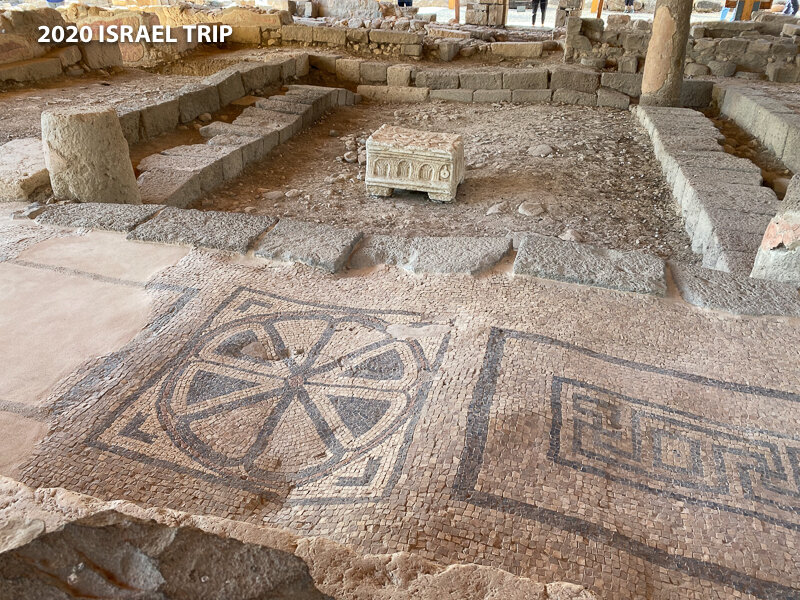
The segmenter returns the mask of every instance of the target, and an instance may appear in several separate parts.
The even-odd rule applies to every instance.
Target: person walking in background
[[[797,14],[798,10],[800,7],[800,0],[787,0],[785,7],[782,14],[787,15],[793,15]]]
[[[634,0],[625,0],[625,4],[624,13],[633,13],[635,12],[634,5]]]
[[[532,25],[535,25],[537,11],[537,7],[540,12],[541,18],[541,22],[542,26],[544,25],[545,15],[546,10],[547,6],[547,0],[532,0]]]

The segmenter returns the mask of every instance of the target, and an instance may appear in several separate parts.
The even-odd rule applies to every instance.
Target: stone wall
[[[506,68],[497,67],[465,70],[420,68],[413,64],[398,64],[312,53],[309,58],[310,67],[336,75],[338,81],[358,85],[358,92],[368,98],[391,102],[420,102],[430,100],[469,102],[561,103],[588,106],[602,106],[623,109],[637,103],[641,92],[642,75],[610,72],[601,73],[587,69],[565,66]],[[681,99],[685,107],[704,108],[711,104],[713,83],[709,81],[685,80]]]
[[[690,77],[708,75],[727,77],[765,78],[778,82],[800,82],[800,19],[787,17],[782,19],[769,19],[752,22],[710,22],[694,26],[687,46],[686,73]],[[573,17],[566,19],[566,36],[564,44],[565,60],[577,62],[597,68],[615,67],[622,72],[633,73],[642,71],[651,32],[651,23],[641,20],[632,21],[628,15],[609,15],[607,27],[602,20]]]
[[[75,4],[69,6],[63,13],[66,21],[80,27],[90,27],[93,32],[93,39],[99,39],[100,32],[111,26],[119,27],[125,25],[131,26],[137,31],[140,27],[152,30],[153,26],[162,24],[155,13],[126,10],[109,10],[97,7],[89,7],[85,5]],[[172,29],[172,35],[179,41],[175,42],[122,42],[118,44],[124,66],[149,67],[176,61],[198,46],[196,39],[190,42],[184,29],[177,27]]]
[[[476,2],[466,4],[465,23],[473,25],[480,25],[494,27],[501,27],[505,26],[506,20],[506,14],[508,7],[508,0],[479,0]]]
[[[64,74],[78,75],[90,70],[108,68],[122,65],[122,58],[118,44],[102,44],[95,42],[71,44],[39,43],[40,32],[36,29],[40,26],[65,26],[66,22],[58,11],[51,9],[35,9],[31,10],[10,10],[0,13],[0,82],[24,82],[45,79]]]

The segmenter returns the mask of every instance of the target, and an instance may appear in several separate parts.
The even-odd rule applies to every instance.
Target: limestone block
[[[360,73],[361,63],[365,61],[359,59],[341,58],[336,60],[336,79],[342,81],[356,83],[360,83]]]
[[[95,203],[67,203],[49,205],[36,219],[37,223],[61,227],[95,229],[127,232],[148,219],[164,208],[160,205],[101,204]]]
[[[553,94],[552,101],[556,103],[572,104],[582,106],[597,106],[597,94],[582,92],[571,89],[565,89],[563,88],[554,90]]]
[[[369,29],[347,29],[347,42],[354,44],[367,44],[369,40]]]
[[[413,103],[427,101],[429,93],[429,88],[412,87],[402,86],[381,86],[359,85],[356,92],[363,97],[382,102]]]
[[[299,53],[295,55],[295,77],[304,77],[308,75],[310,70],[310,64],[309,55],[306,53]],[[281,73],[278,70],[278,80],[280,80]]]
[[[353,250],[363,235],[360,231],[327,225],[298,221],[291,219],[281,219],[276,226],[259,241],[254,251],[256,256],[276,260],[290,262],[298,262],[319,268],[330,273],[338,271],[344,266]]]
[[[787,315],[800,316],[800,306],[796,286],[757,279],[743,275],[706,269],[699,267],[670,262],[670,270],[677,287],[685,301],[698,307],[745,315]]]
[[[460,50],[460,46],[457,42],[451,41],[443,41],[438,44],[438,58],[444,62],[450,62],[457,56]]]
[[[536,89],[532,90],[522,89],[516,89],[512,91],[512,102],[517,103],[521,103],[540,104],[552,102],[552,97],[553,91],[549,89]]]
[[[416,70],[415,66],[403,64],[392,64],[387,69],[387,76],[386,81],[389,86],[411,86]]]
[[[233,121],[233,125],[239,125],[252,128],[259,132],[259,136],[262,137],[274,132],[278,133],[280,143],[284,143],[300,131],[302,127],[302,117],[254,107],[247,107],[242,114]]]
[[[180,104],[178,98],[174,98],[161,101],[147,106],[141,109],[141,126],[143,135],[143,139],[151,139],[161,134],[173,131],[177,126],[179,122],[180,112]]]
[[[598,73],[566,68],[554,68],[551,72],[550,85],[551,89],[555,90],[564,89],[593,94],[600,86],[600,74]]]
[[[542,278],[632,292],[664,296],[667,290],[664,261],[656,257],[639,251],[625,252],[601,248],[586,244],[580,244],[531,233],[523,239],[513,266],[514,275],[529,275]]]
[[[338,27],[312,27],[312,41],[316,43],[324,43],[331,46],[346,46],[347,29]]]
[[[130,146],[140,141],[141,117],[141,112],[139,109],[122,106],[118,106],[116,110],[124,136]]]
[[[201,80],[204,85],[216,86],[218,91],[220,106],[224,107],[234,100],[240,98],[246,94],[241,74],[238,70],[236,66],[231,66]]]
[[[128,235],[128,239],[142,241],[195,246],[223,250],[245,254],[256,239],[277,221],[272,217],[230,212],[187,210],[168,206],[153,218],[134,228]]]
[[[731,60],[725,61],[717,60],[713,60],[708,63],[707,67],[712,75],[720,77],[731,77],[735,74],[737,66],[736,62]]]
[[[21,82],[45,79],[57,76],[62,73],[62,66],[61,61],[58,57],[51,58],[38,58],[10,63],[0,65],[0,81],[12,81]]]
[[[360,81],[368,84],[383,83],[387,83],[387,64],[382,62],[365,61],[360,64]]]
[[[683,107],[700,108],[706,108],[711,104],[713,88],[713,81],[697,80],[684,80],[682,85],[680,102]]]
[[[642,74],[618,73],[610,72],[608,73],[603,73],[601,77],[601,83],[603,87],[618,91],[630,97],[637,98],[641,95]]]
[[[217,112],[220,108],[219,93],[217,87],[208,85],[198,84],[189,84],[178,90],[179,119],[180,123],[186,123],[193,120],[203,113],[212,113]]]
[[[321,71],[333,74],[336,74],[336,63],[340,56],[333,54],[322,54],[310,53],[308,56],[310,66]]]
[[[767,64],[766,74],[769,81],[780,83],[795,83],[800,82],[800,66],[784,63],[776,63]]]
[[[432,200],[451,201],[455,199],[458,185],[463,181],[465,172],[463,140],[459,135],[429,132],[384,125],[368,138],[366,146],[367,160],[365,180],[368,192],[377,195],[390,196],[394,188],[426,192]]]
[[[479,90],[474,90],[473,98],[473,102],[487,102],[491,103],[498,102],[510,102],[512,99],[512,90],[504,89]]]
[[[311,43],[313,40],[313,28],[308,26],[300,25],[285,25],[279,29],[283,40],[289,42],[304,42]]]
[[[469,103],[473,101],[473,97],[474,91],[470,89],[447,89],[443,90],[430,90],[430,100],[438,100]]]
[[[539,42],[495,42],[490,45],[492,54],[508,58],[538,58],[542,56],[543,52],[543,43]]]
[[[287,58],[285,59],[273,59],[265,61],[269,64],[273,64],[279,66],[281,71],[281,77],[282,81],[285,81],[296,75],[297,61],[292,58]]]
[[[218,146],[234,147],[239,149],[241,153],[244,166],[260,161],[265,155],[269,151],[278,144],[279,136],[274,134],[268,138],[255,138],[242,136],[231,134],[219,134],[207,140],[209,146]],[[269,144],[264,143],[269,139]]]
[[[77,108],[62,108],[48,110],[42,113],[41,124],[45,163],[49,172],[52,190],[56,199],[83,202],[104,202],[140,205],[141,201],[126,141],[116,112],[110,107],[100,107],[93,111]]]
[[[402,32],[377,29],[371,29],[369,32],[369,41],[373,43],[382,44],[411,45],[419,45],[423,43],[425,33]]]
[[[462,72],[459,76],[459,87],[464,89],[481,90],[500,90],[503,86],[503,72],[475,71],[473,72]]]
[[[426,70],[418,72],[416,80],[416,86],[421,87],[428,88],[432,90],[437,89],[454,89],[459,87],[459,77],[458,73],[450,70]]]
[[[184,208],[201,197],[202,191],[198,175],[191,171],[154,170],[142,172],[138,179],[138,184],[142,201],[148,204],[159,204]]]
[[[50,180],[45,161],[41,139],[35,138],[21,138],[0,145],[0,202],[10,202],[33,201],[41,199],[50,190]]]
[[[244,62],[237,65],[237,69],[241,75],[244,92],[247,94],[269,87],[280,85],[281,79],[281,69],[280,65],[260,62]]]
[[[597,105],[605,107],[615,108],[623,110],[627,110],[630,104],[630,97],[623,93],[604,87],[600,87],[597,92]]]
[[[244,168],[243,152],[240,146],[236,144],[226,145],[193,144],[174,147],[162,151],[163,155],[168,156],[187,157],[191,159],[194,157],[206,157],[209,159],[220,161],[222,166],[222,175],[224,180],[230,180],[239,176]]]
[[[119,44],[111,43],[102,43],[98,41],[92,41],[87,43],[81,43],[80,48],[84,63],[91,69],[101,69],[111,67],[120,67],[124,64]]]
[[[233,44],[252,45],[257,46],[261,44],[261,36],[262,34],[261,27],[257,25],[237,25],[232,26],[231,35],[225,40]]]
[[[53,54],[58,57],[61,62],[62,68],[68,67],[77,63],[81,60],[82,56],[79,46],[74,45],[68,46],[58,49]]]
[[[638,56],[630,55],[625,55],[627,56],[622,56],[617,59],[618,71],[621,73],[629,73],[631,74],[636,73],[639,69],[638,65],[639,61]]]
[[[503,88],[515,90],[520,89],[548,89],[549,73],[548,69],[539,68],[537,69],[520,69],[508,70],[503,73]]]
[[[784,202],[786,206],[769,223],[765,231],[756,256],[752,273],[753,277],[800,284],[800,202],[798,202],[800,181],[796,175],[791,183]]]
[[[303,128],[311,125],[318,117],[314,112],[313,107],[309,105],[297,102],[293,102],[277,99],[280,98],[286,98],[281,96],[274,96],[267,99],[261,99],[256,102],[255,106],[258,108],[289,114],[298,115],[302,117]]]
[[[421,57],[423,48],[422,44],[408,44],[401,46],[401,55],[405,56],[414,57]]]
[[[179,172],[190,172],[196,177],[203,193],[209,192],[220,186],[224,181],[222,159],[213,153],[200,154],[190,148],[190,150],[184,150],[183,153],[175,154],[156,153],[146,157],[139,162],[138,169],[142,172],[153,170]]]
[[[485,271],[496,265],[511,250],[511,239],[496,237],[465,237],[459,236],[437,237],[418,237],[408,238],[384,235],[376,235],[368,238],[358,247],[351,257],[350,266],[354,268],[365,268],[381,264],[397,266],[413,273],[463,273],[475,275]]]

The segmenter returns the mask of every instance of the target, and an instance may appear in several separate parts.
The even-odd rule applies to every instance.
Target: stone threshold
[[[395,266],[417,275],[479,275],[496,267],[511,254],[514,243],[510,237],[405,237],[384,235],[367,235],[356,229],[265,216],[149,205],[91,204],[54,204],[42,207],[34,205],[22,213],[44,226],[109,230],[127,233],[128,239],[143,242],[174,244],[241,254],[275,261],[304,264],[332,274],[348,269],[365,269],[381,265]],[[701,308],[743,315],[800,317],[800,293],[794,284],[751,278],[744,275],[668,262],[640,251],[617,251],[530,233],[522,237],[513,261],[512,276],[531,277],[659,297],[669,297],[670,280],[683,300]]]

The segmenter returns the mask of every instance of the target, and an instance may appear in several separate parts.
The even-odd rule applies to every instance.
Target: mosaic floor
[[[410,550],[441,561],[471,561],[538,578],[582,582],[603,598],[800,598],[800,377],[796,346],[800,322],[783,318],[740,318],[699,310],[679,302],[496,274],[483,277],[415,277],[392,269],[330,277],[300,266],[270,266],[194,250],[146,284],[160,306],[145,330],[119,352],[94,360],[61,383],[51,399],[54,427],[21,472],[29,485],[61,486],[95,495],[285,526],[305,535],[323,535],[371,552]]]

